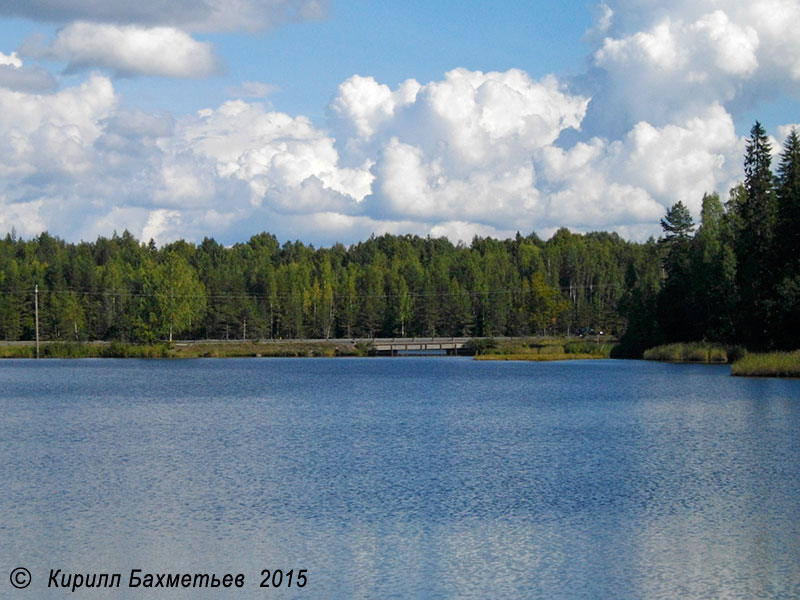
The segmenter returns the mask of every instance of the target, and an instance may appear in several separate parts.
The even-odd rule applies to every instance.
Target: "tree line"
[[[34,286],[38,285],[41,336],[46,339],[150,341],[180,336],[185,338],[240,339],[437,336],[510,336],[575,332],[581,328],[618,332],[626,320],[617,308],[625,289],[625,271],[646,265],[646,248],[606,233],[574,234],[563,228],[545,243],[534,234],[507,240],[475,238],[469,246],[453,244],[445,238],[382,235],[346,248],[341,245],[318,249],[300,242],[280,243],[266,232],[228,248],[209,238],[196,245],[182,240],[157,248],[153,243],[142,244],[129,233],[72,245],[45,233],[27,241],[8,234],[0,243],[0,340],[32,339],[34,335]]]
[[[772,169],[772,146],[761,124],[756,122],[747,141],[744,162],[744,181],[732,189],[725,204],[716,193],[703,196],[699,227],[683,202],[678,202],[669,209],[660,223],[665,234],[657,243],[662,270],[659,287],[650,282],[634,283],[630,297],[633,303],[623,309],[629,321],[622,345],[629,354],[637,354],[647,347],[670,342],[701,340],[741,345],[753,349],[790,349],[800,347],[797,337],[800,332],[800,140],[794,128],[787,137],[780,153],[776,173]]]
[[[269,339],[435,336],[481,336],[568,335],[590,330],[621,336],[621,351],[633,355],[656,343],[696,340],[735,341],[754,346],[796,346],[789,325],[798,322],[800,222],[798,139],[795,131],[787,139],[776,176],[770,170],[771,148],[760,124],[755,124],[746,150],[744,183],[733,190],[724,206],[716,194],[706,195],[697,232],[690,213],[681,202],[670,208],[662,221],[665,236],[638,244],[604,232],[578,234],[562,228],[545,242],[534,233],[505,240],[475,237],[469,245],[438,238],[386,234],[346,247],[315,248],[299,241],[282,243],[266,232],[228,248],[208,237],[198,244],[181,240],[161,246],[141,242],[128,232],[90,242],[68,243],[47,233],[26,241],[9,232],[0,242],[0,340],[34,339],[34,288],[38,286],[40,333],[43,339],[150,342],[160,339]]]

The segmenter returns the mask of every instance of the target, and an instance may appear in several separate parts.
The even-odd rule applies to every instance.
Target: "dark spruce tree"
[[[659,248],[656,241],[651,237],[645,244],[632,249],[632,260],[628,265],[625,277],[625,292],[620,299],[618,307],[621,314],[625,315],[627,324],[618,346],[614,348],[613,356],[619,358],[640,358],[645,350],[659,343],[661,337],[658,326],[658,302],[662,281],[662,270]]]
[[[702,203],[701,224],[692,242],[691,263],[694,309],[699,329],[698,333],[703,339],[719,342],[735,342],[732,317],[736,304],[737,296],[735,282],[736,265],[730,221],[717,193],[704,195]]]
[[[776,344],[782,348],[788,349],[796,347],[797,324],[800,323],[800,137],[793,127],[785,142],[778,169],[777,196],[778,205],[775,249],[779,267],[777,286],[775,293],[775,315],[773,330]]]
[[[737,286],[740,298],[737,319],[738,325],[737,330],[739,339],[750,347],[763,348],[770,345],[771,322],[774,311],[772,297],[775,281],[776,261],[774,241],[777,211],[774,176],[771,170],[771,147],[765,131],[757,121],[751,130],[746,147],[744,166],[745,178],[744,185],[746,193],[744,198],[735,205],[738,212],[738,226],[736,250],[738,267],[737,272]]]
[[[660,224],[666,235],[660,241],[664,280],[658,303],[658,322],[663,342],[695,340],[702,335],[696,322],[692,296],[691,243],[694,224],[690,211],[682,202],[678,202],[669,209]]]
[[[800,207],[800,137],[793,127],[785,142],[778,169],[777,194],[777,228],[776,251],[780,263],[784,271],[784,275],[797,272],[800,267]]]

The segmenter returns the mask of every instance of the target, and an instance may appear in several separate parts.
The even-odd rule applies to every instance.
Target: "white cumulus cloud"
[[[643,121],[636,124],[622,139],[613,141],[597,138],[578,143],[566,150],[552,146],[544,149],[540,155],[541,188],[548,199],[547,223],[553,226],[566,222],[577,224],[582,228],[617,228],[623,224],[643,225],[651,223],[650,232],[655,233],[655,225],[668,206],[680,201],[698,213],[703,193],[721,188],[726,189],[734,183],[739,173],[743,142],[735,133],[732,118],[720,105],[712,105],[700,114],[685,121],[657,127]]]
[[[755,0],[746,3],[735,0],[654,0],[644,3],[631,0],[608,0],[607,11],[600,17],[598,27],[604,33],[588,36],[597,45],[592,56],[592,69],[581,80],[583,89],[593,97],[585,130],[611,137],[619,137],[637,122],[644,120],[659,126],[697,114],[713,103],[719,103],[735,115],[752,108],[763,98],[783,94],[800,95],[800,39],[793,24],[800,21],[800,4],[794,0]]]
[[[548,232],[565,225],[579,230],[614,229],[638,236],[653,233],[666,207],[681,199],[696,210],[703,193],[729,183],[737,174],[743,146],[724,107],[715,103],[691,118],[659,127],[642,120],[616,141],[600,138],[559,146],[561,133],[579,128],[589,99],[569,93],[552,77],[534,80],[523,72],[483,73],[460,69],[425,85],[410,81],[392,89],[369,78],[352,78],[344,82],[330,106],[336,137],[300,117],[269,110],[259,103],[235,100],[181,119],[119,107],[110,80],[94,74],[83,85],[42,96],[0,89],[0,159],[6,226],[25,232],[41,227],[83,238],[126,228],[145,239],[201,238],[207,234],[234,240],[262,230],[313,241],[353,241],[375,232],[432,234],[468,241],[473,235],[506,235],[518,230]]]
[[[130,25],[118,25],[77,22],[62,28],[52,42],[43,48],[30,43],[24,48],[25,52],[34,57],[63,61],[68,64],[68,69],[103,68],[122,76],[150,75],[155,76],[201,78],[213,75],[219,68],[210,43],[196,41],[186,33],[174,27],[145,27]]]
[[[749,25],[740,25],[733,23],[724,11],[718,10],[704,16],[691,27],[691,31],[698,33],[698,46],[702,49],[705,45],[712,55],[714,60],[714,65],[723,72],[732,75],[749,76],[758,68],[758,60],[756,54],[759,44],[759,37],[755,29]]]
[[[102,133],[101,121],[109,116],[116,105],[117,99],[110,81],[102,76],[92,76],[79,87],[68,88],[52,95],[38,95],[0,88],[0,158],[0,177],[76,175],[89,171],[94,161],[93,145]]]
[[[517,230],[547,235],[563,225],[578,230],[611,230],[640,239],[659,232],[658,221],[670,205],[683,200],[697,215],[704,192],[725,192],[740,177],[744,142],[733,126],[738,113],[757,102],[762,93],[800,95],[800,40],[791,24],[800,21],[797,0],[755,0],[747,4],[730,0],[606,0],[598,12],[598,23],[585,39],[593,45],[588,72],[571,86],[552,75],[535,80],[524,71],[484,72],[456,68],[433,82],[406,81],[394,86],[365,75],[355,75],[340,84],[327,108],[328,130],[301,116],[275,111],[256,101],[274,91],[269,85],[252,80],[228,91],[235,99],[181,118],[120,107],[113,85],[105,75],[88,74],[82,84],[59,90],[33,81],[35,72],[14,53],[0,55],[0,227],[30,234],[45,228],[74,240],[128,228],[139,237],[162,242],[181,237],[197,240],[209,234],[231,243],[263,230],[316,243],[350,242],[383,232],[440,235],[467,242],[474,235],[508,236]],[[298,18],[322,6],[311,2],[233,2],[226,17],[219,3],[195,3],[180,21],[167,6],[158,18],[147,0],[136,5],[74,1],[58,7],[39,1],[31,3],[43,21],[79,16],[91,4],[116,25],[95,23],[99,16],[62,28],[45,51],[75,68],[92,66],[127,75],[205,76],[216,68],[211,49],[182,31],[243,27],[235,22],[255,10],[254,22]],[[35,10],[0,0],[0,12]],[[789,126],[776,128],[776,153]]]
[[[376,176],[363,210],[374,217],[398,219],[409,218],[423,222],[472,222],[474,231],[506,229],[530,229],[540,212],[533,153],[537,149],[552,144],[565,129],[579,127],[589,99],[567,93],[555,78],[549,77],[536,81],[520,70],[487,73],[456,69],[446,74],[443,80],[422,85],[412,80],[392,90],[370,78],[354,77],[343,83],[331,106],[340,126],[344,120],[351,128],[339,127],[353,136],[348,144],[338,140],[352,160],[374,162],[371,171]]]
[[[205,110],[181,123],[174,145],[178,152],[188,153],[212,164],[217,175],[222,178],[235,178],[249,185],[253,204],[267,203],[288,212],[311,212],[327,208],[325,204],[357,203],[369,192],[372,175],[365,169],[340,168],[338,154],[332,138],[315,128],[306,117],[293,118],[283,113],[266,111],[262,105],[237,100],[227,102],[215,110]]]

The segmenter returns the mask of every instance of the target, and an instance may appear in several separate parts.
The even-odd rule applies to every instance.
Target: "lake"
[[[603,360],[539,363],[415,357],[352,359],[88,360],[0,361],[0,514],[0,596],[12,598],[592,598],[800,598],[800,380],[730,378],[728,367]],[[244,588],[143,590],[127,588],[132,568],[150,574],[185,573],[244,574]],[[72,574],[122,573],[119,589],[48,589],[50,569]],[[8,573],[19,567],[28,568],[33,582],[24,590],[13,590]],[[264,569],[281,570],[280,587],[261,588]]]

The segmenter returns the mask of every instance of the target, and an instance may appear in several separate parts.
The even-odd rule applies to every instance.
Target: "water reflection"
[[[541,364],[477,363],[462,359],[304,360],[0,362],[0,470],[6,475],[0,507],[4,561],[34,566],[45,575],[48,568],[127,572],[131,568],[246,572],[249,589],[227,597],[258,597],[258,575],[263,568],[309,569],[308,598],[522,598],[800,597],[800,381],[731,379],[724,368],[607,361]],[[46,588],[33,589],[14,597],[46,598]],[[217,592],[192,597],[224,598]]]

